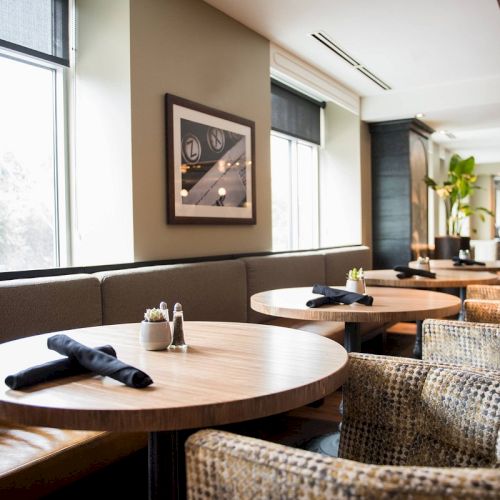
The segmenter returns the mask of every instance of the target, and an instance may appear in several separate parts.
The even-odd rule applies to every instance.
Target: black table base
[[[345,322],[344,345],[345,349],[349,352],[361,352],[361,336],[360,327],[359,323]]]
[[[185,441],[191,432],[183,431],[161,431],[161,432],[149,432],[148,449],[148,496],[149,500],[165,499],[182,500],[186,498],[186,483],[185,454],[184,447]]]

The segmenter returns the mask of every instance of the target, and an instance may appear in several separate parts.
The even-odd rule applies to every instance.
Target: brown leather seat
[[[146,446],[147,438],[146,433],[119,433],[65,430],[42,427],[23,426],[0,420],[0,497],[7,498],[3,495],[8,494],[8,498],[25,499],[35,499],[52,492]]]

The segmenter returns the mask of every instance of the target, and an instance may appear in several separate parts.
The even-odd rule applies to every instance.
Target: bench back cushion
[[[324,256],[316,253],[304,253],[302,254],[286,254],[257,257],[250,257],[242,259],[245,263],[247,271],[248,301],[248,322],[261,323],[270,320],[272,317],[253,311],[250,307],[250,297],[254,294],[263,291],[275,289],[295,287],[312,286],[316,283],[325,283],[325,269]]]
[[[371,269],[372,265],[372,261],[371,250],[365,246],[359,246],[357,247],[350,247],[334,249],[323,252],[325,257],[325,265],[326,281],[329,286],[340,285],[345,285],[346,275],[349,269],[361,267],[365,269]]]
[[[157,307],[161,301],[166,301],[171,315],[175,302],[181,302],[185,320],[193,320],[246,322],[246,285],[245,266],[241,261],[233,260],[157,266],[98,273],[101,282],[103,305],[103,324],[112,324],[136,322],[142,321],[146,308]]]
[[[100,284],[98,279],[92,275],[77,274],[46,278],[19,279],[0,282],[0,342],[8,341],[37,334],[83,327],[100,325],[102,320]]]

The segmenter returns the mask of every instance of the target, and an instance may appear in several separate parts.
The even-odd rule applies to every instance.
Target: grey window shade
[[[68,14],[68,0],[0,0],[0,46],[63,65],[69,66],[69,37]]]
[[[272,129],[316,144],[320,144],[320,110],[326,104],[315,100],[283,85],[275,81],[271,81],[271,87],[272,109]]]

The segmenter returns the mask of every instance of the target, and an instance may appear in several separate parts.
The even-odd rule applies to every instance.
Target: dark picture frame
[[[167,161],[167,224],[256,224],[255,181],[255,122],[231,114],[208,107],[171,94],[165,94]]]

